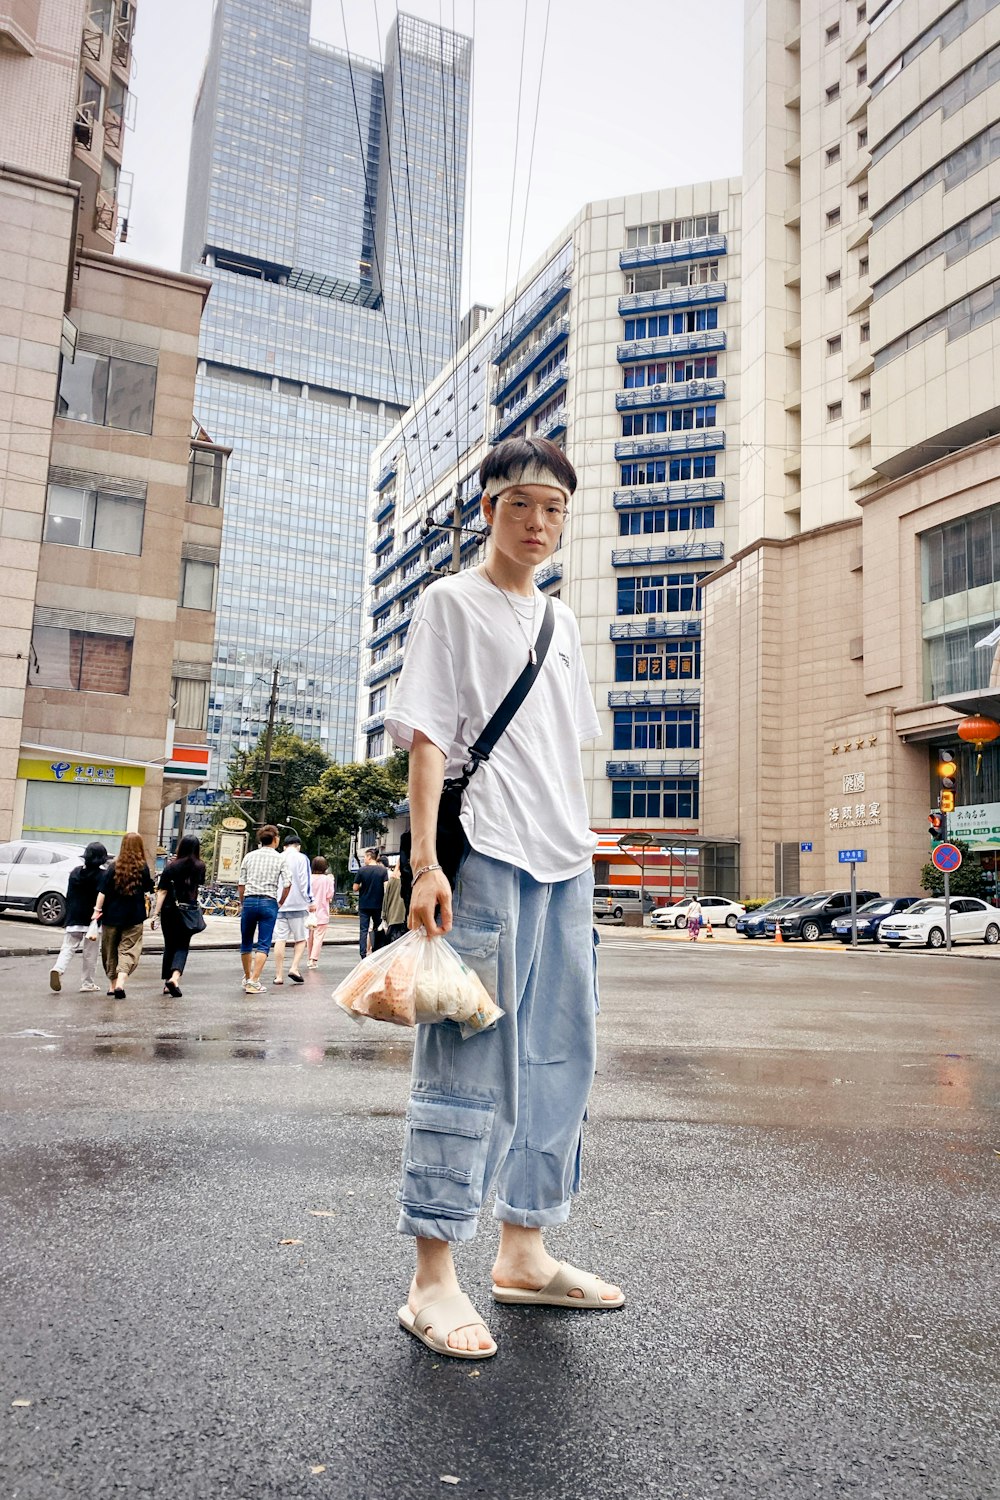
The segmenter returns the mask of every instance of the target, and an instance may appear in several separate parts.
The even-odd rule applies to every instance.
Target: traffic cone
[[[705,918],[705,927],[704,936],[707,941],[715,938],[710,919]]]
[[[775,943],[780,944],[784,942],[782,931],[780,925],[780,923],[776,922],[774,941]]]

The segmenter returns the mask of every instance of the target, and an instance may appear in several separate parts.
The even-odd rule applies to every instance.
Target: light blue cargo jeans
[[[564,882],[540,883],[518,868],[471,851],[462,865],[455,890],[454,925],[447,939],[477,972],[506,1014],[494,1028],[464,1040],[455,1022],[417,1026],[403,1154],[399,1231],[406,1235],[458,1242],[473,1238],[482,1204],[495,1186],[494,1218],[526,1227],[546,1227],[567,1221],[572,1196],[579,1190],[582,1127],[595,1070],[597,993],[592,870]]]

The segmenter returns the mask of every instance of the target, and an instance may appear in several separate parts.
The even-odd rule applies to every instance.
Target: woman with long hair
[[[190,944],[195,928],[190,924],[188,913],[195,917],[198,912],[198,891],[206,876],[206,868],[200,856],[200,841],[194,836],[186,835],[180,839],[174,858],[166,865],[159,878],[153,924],[160,918],[164,943],[162,964],[163,994],[181,999],[180,981],[184,971]]]
[[[117,999],[125,999],[125,983],[137,965],[142,951],[143,925],[146,918],[146,893],[153,891],[154,885],[147,865],[143,841],[137,833],[126,833],[123,837],[118,855],[102,877],[93,916],[101,926],[101,956],[110,987],[107,993]]]

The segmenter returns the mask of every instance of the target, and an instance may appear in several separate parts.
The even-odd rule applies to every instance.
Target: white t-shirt
[[[553,637],[541,671],[488,761],[481,763],[463,797],[462,823],[473,849],[523,869],[543,883],[574,878],[591,866],[597,837],[590,831],[579,744],[599,736],[601,729],[583,663],[578,626],[570,610],[556,599]],[[536,638],[544,616],[545,596],[534,590],[535,613],[519,626],[502,592],[475,569],[437,581],[422,594],[407,634],[404,663],[385,725],[396,745],[409,749],[418,730],[447,755],[445,776],[459,776],[468,753],[528,661],[528,641]],[[526,598],[508,595],[515,608],[526,613]]]

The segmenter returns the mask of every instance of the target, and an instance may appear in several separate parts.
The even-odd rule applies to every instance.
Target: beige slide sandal
[[[509,1305],[540,1305],[582,1310],[616,1309],[622,1306],[626,1300],[623,1293],[610,1300],[601,1295],[601,1287],[608,1285],[595,1275],[578,1269],[563,1261],[548,1284],[537,1290],[492,1285],[492,1296],[497,1303]],[[570,1294],[575,1291],[582,1292],[582,1296]]]
[[[435,1353],[459,1359],[481,1360],[493,1357],[498,1352],[495,1341],[491,1349],[463,1350],[450,1347],[447,1342],[450,1333],[473,1324],[486,1324],[465,1293],[458,1293],[429,1304],[415,1315],[407,1304],[400,1308],[398,1314],[400,1325]]]

